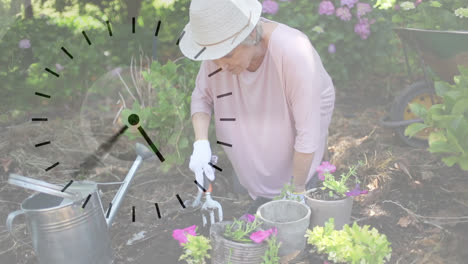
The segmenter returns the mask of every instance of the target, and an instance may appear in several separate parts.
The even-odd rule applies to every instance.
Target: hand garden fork
[[[223,214],[222,207],[220,203],[212,199],[211,194],[211,193],[213,189],[212,185],[209,181],[209,180],[204,173],[204,181],[203,186],[205,190],[205,201],[202,206],[201,210],[202,214],[203,226],[206,226],[207,222],[207,215],[209,212],[210,220],[210,224],[214,224],[216,222],[215,219],[215,214],[216,208],[218,211],[218,219],[220,223],[223,219]],[[212,156],[212,159],[210,165],[212,166],[216,165],[218,158],[217,156]]]

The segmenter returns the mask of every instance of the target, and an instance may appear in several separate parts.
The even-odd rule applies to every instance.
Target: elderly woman
[[[294,28],[261,17],[262,5],[256,0],[192,0],[190,7],[190,21],[185,27],[179,46],[183,54],[190,59],[202,61],[196,80],[196,86],[192,94],[191,114],[195,135],[194,149],[190,159],[190,169],[195,172],[198,183],[203,183],[203,172],[210,180],[214,180],[214,170],[209,164],[211,157],[211,148],[208,138],[208,130],[212,114],[214,113],[217,143],[222,146],[231,163],[240,183],[254,200],[247,212],[254,213],[258,206],[278,195],[285,184],[293,183],[296,195],[303,193],[315,177],[314,174],[324,155],[329,127],[334,107],[335,93],[332,81],[323,66],[320,57],[305,34]]]

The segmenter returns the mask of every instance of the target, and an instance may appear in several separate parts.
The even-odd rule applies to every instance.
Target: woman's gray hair
[[[259,44],[261,41],[263,33],[263,29],[259,22],[257,23],[255,27],[252,31],[253,33],[254,29],[256,31],[256,35],[255,37],[251,37],[250,33],[247,38],[242,42],[241,41],[240,45],[253,46],[255,46]]]

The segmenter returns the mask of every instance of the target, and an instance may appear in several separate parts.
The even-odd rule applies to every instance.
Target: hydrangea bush
[[[308,36],[313,46],[318,52],[327,70],[336,84],[346,89],[348,81],[366,77],[371,72],[381,71],[386,74],[390,71],[400,71],[396,68],[392,68],[390,61],[394,58],[394,53],[398,52],[396,47],[391,45],[393,37],[391,30],[391,16],[373,7],[374,3],[370,0],[325,0],[319,1],[297,0],[264,0],[263,5],[263,16],[300,30]]]

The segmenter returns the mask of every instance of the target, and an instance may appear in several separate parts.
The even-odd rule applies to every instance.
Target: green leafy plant
[[[184,254],[180,256],[179,260],[185,260],[189,264],[206,264],[206,259],[209,259],[211,256],[207,252],[212,248],[210,244],[210,240],[203,236],[193,236],[189,235],[187,238],[188,242],[184,244]]]
[[[327,255],[328,260],[338,263],[361,264],[381,264],[390,260],[392,250],[388,241],[385,235],[380,233],[374,227],[369,231],[370,226],[366,225],[362,228],[355,221],[351,227],[347,224],[340,230],[334,230],[334,219],[330,218],[325,224],[324,227],[320,226],[316,226],[313,230],[307,229],[305,236],[307,239],[307,243],[314,246],[313,251],[318,253]]]
[[[396,9],[392,17],[392,22],[399,26],[405,27],[425,29],[448,30],[466,30],[468,27],[468,16],[464,17],[460,11],[467,7],[466,1],[462,0],[445,0],[443,1],[417,1],[413,2],[407,1],[398,1],[395,5]]]
[[[431,129],[428,140],[429,146],[428,150],[432,153],[436,153],[442,156],[442,161],[449,167],[458,164],[461,169],[468,170],[468,134],[468,68],[459,65],[460,76],[454,76],[454,84],[452,85],[443,81],[439,81],[435,82],[435,86],[436,94],[442,98],[442,103],[433,105],[427,110],[423,105],[415,103],[410,105],[411,110],[418,116],[423,119],[424,123],[415,123],[408,126],[405,130],[405,135],[411,137],[425,129]]]
[[[261,264],[280,264],[279,249],[281,245],[281,242],[278,242],[277,237],[274,235],[267,239],[268,245],[268,247],[266,251],[264,256],[262,258],[263,262]]]
[[[234,219],[231,224],[226,225],[224,235],[225,237],[234,241],[248,243],[252,242],[249,236],[254,232],[259,229],[262,223],[257,217],[253,217],[255,219],[246,221],[239,219]]]
[[[156,97],[154,103],[144,107],[138,102],[134,102],[131,108],[124,109],[121,114],[122,120],[126,120],[129,115],[133,113],[137,114],[141,120],[145,120],[144,127],[149,131],[153,131],[155,144],[165,155],[165,162],[161,164],[161,169],[165,172],[177,165],[182,165],[186,159],[185,153],[188,153],[191,146],[189,139],[192,134],[192,129],[190,115],[190,111],[191,91],[195,85],[195,78],[198,71],[199,62],[190,61],[187,59],[179,64],[169,61],[163,66],[157,61],[153,61],[150,70],[141,72],[145,81],[150,83]],[[128,133],[128,136],[132,139],[139,136]]]
[[[319,174],[319,179],[323,180],[321,190],[328,191],[329,197],[334,198],[340,198],[348,196],[354,196],[367,193],[367,190],[361,191],[359,188],[359,182],[356,176],[356,172],[359,167],[363,165],[361,160],[357,165],[351,166],[346,174],[344,173],[340,175],[340,180],[336,179],[332,172],[335,170],[330,170],[329,167],[334,166],[325,162],[318,168]],[[348,180],[352,175],[355,179],[356,185],[355,189],[350,190]]]
[[[301,198],[298,196],[293,196],[290,194],[294,193],[294,185],[292,184],[285,184],[282,189],[280,194],[272,199],[275,200],[288,200],[301,201]]]

